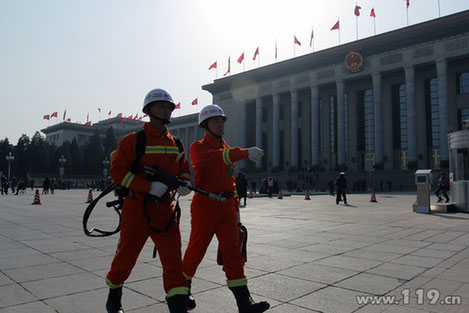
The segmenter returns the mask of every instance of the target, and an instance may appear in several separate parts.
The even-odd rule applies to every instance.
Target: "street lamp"
[[[6,156],[6,160],[8,164],[8,181],[10,181],[10,168],[11,164],[14,160],[15,158],[11,153],[10,151],[8,156]]]
[[[106,180],[108,173],[108,169],[110,162],[107,157],[103,160],[102,165],[103,163],[103,175]]]
[[[60,178],[62,181],[64,174],[66,160],[62,154],[58,161],[59,163],[59,172]]]

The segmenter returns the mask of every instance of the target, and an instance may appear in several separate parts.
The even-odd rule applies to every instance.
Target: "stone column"
[[[345,120],[344,97],[344,80],[336,80],[337,96],[337,142],[338,164],[337,164],[340,169],[345,169]]]
[[[374,135],[375,157],[375,169],[380,170],[384,169],[383,158],[383,129],[382,106],[382,101],[381,96],[382,84],[381,75],[378,71],[372,74],[373,90],[374,112]]]
[[[440,168],[448,168],[449,164],[448,139],[447,135],[448,129],[448,108],[447,85],[447,61],[444,59],[437,59],[436,63],[438,82],[438,90],[439,112],[439,132],[440,136],[439,140],[440,156]]]
[[[320,123],[319,121],[320,119],[318,91],[318,87],[319,86],[315,85],[311,87],[311,160],[312,166],[319,166],[319,142],[320,132],[319,127]]]
[[[262,113],[263,115],[262,104],[262,98],[257,96],[256,101],[256,146],[260,148],[264,148],[262,146],[262,124],[263,118]],[[263,162],[262,158],[260,161],[256,162],[256,168],[262,168],[262,160]]]
[[[272,129],[273,143],[272,148],[273,146],[273,155],[272,166],[275,167],[279,167],[280,152],[279,147],[279,133],[280,135],[279,126],[279,118],[280,102],[280,95],[278,94],[273,94],[273,119],[272,124],[273,128]]]
[[[291,96],[291,158],[290,162],[292,167],[298,167],[298,90],[290,90]]]
[[[408,142],[408,153],[407,164],[409,168],[413,169],[417,168],[417,149],[416,126],[416,114],[415,91],[415,70],[413,66],[407,66],[403,69],[405,70],[406,92],[407,114],[407,120]]]

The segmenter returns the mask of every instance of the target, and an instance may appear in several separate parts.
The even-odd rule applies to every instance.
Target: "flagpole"
[[[409,0],[407,0],[406,3],[406,15],[407,27],[409,25],[408,10],[408,5],[407,4]]]
[[[439,17],[441,17],[440,6],[440,0],[438,0],[438,13]]]
[[[356,17],[356,40],[358,40],[358,17],[355,13]],[[357,4],[356,2],[355,9],[356,10],[357,8]]]
[[[339,46],[341,42],[340,39],[340,18],[338,19],[339,25],[338,34],[339,44]]]
[[[275,41],[275,62],[277,62],[277,38]]]
[[[218,60],[216,60],[216,63],[217,65],[215,69],[216,69],[216,78],[214,79],[217,79],[218,75]]]
[[[244,49],[243,51],[243,73],[245,71],[245,67],[244,54]]]
[[[296,37],[296,35],[294,32],[294,58],[296,55],[296,45],[295,41]]]
[[[374,35],[376,35],[376,17],[373,17],[374,25]]]

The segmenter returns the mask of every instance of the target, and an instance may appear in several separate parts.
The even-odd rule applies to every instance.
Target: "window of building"
[[[319,146],[320,152],[319,150],[319,155],[322,155],[324,150],[323,143],[324,143],[323,138],[323,124],[322,117],[323,107],[323,103],[322,98],[319,98]]]
[[[431,134],[431,137],[427,139],[427,143],[430,149],[430,158],[432,161],[431,167],[435,169],[439,168],[440,160],[439,150],[440,140],[439,110],[438,91],[438,78],[433,78],[425,81],[425,94],[427,114],[427,120],[429,121],[427,124],[427,132]]]
[[[374,147],[375,149],[374,142],[374,107],[373,90],[365,90],[364,97],[364,103],[365,125],[365,140],[366,162],[366,166],[365,164],[367,170],[373,168],[374,162]]]
[[[457,93],[460,94],[469,94],[469,72],[465,72],[467,73],[462,73],[457,75]]]
[[[463,121],[465,121],[469,120],[469,108],[458,109],[458,129],[461,130],[465,129],[465,126],[463,125]]]
[[[336,162],[337,142],[337,107],[336,96],[334,95],[329,97],[330,115],[330,151],[332,166],[335,166]]]
[[[349,140],[348,131],[348,95],[346,92],[344,95],[344,130],[345,132],[344,137],[344,141],[345,146],[344,148],[346,157],[348,154],[348,138]]]

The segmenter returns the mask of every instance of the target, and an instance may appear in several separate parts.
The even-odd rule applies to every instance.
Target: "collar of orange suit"
[[[215,148],[224,148],[228,146],[222,137],[220,140],[221,141],[218,141],[214,138],[211,136],[207,134],[205,134],[204,139],[204,141],[208,142],[209,144]]]
[[[165,125],[165,127],[164,131],[161,131],[152,125],[148,122],[145,122],[144,127],[145,132],[151,136],[158,137],[165,137],[170,138],[170,135],[167,127]]]

